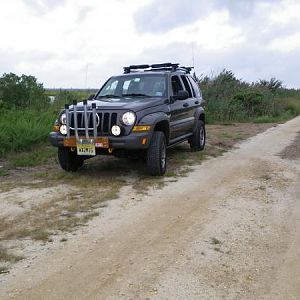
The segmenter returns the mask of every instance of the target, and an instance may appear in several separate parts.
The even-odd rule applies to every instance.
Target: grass
[[[0,168],[0,178],[1,176],[5,177],[3,176],[8,176],[9,174],[9,173],[6,169],[2,168]]]
[[[9,266],[6,264],[10,264],[9,265],[17,262],[25,258],[22,256],[13,254],[8,252],[9,251],[1,246],[0,247],[0,263],[4,264],[5,265],[0,265],[0,274],[5,274],[9,273]]]
[[[42,142],[46,141],[52,125],[55,119],[56,115],[51,111],[40,112],[28,109],[26,110],[10,110],[0,111],[0,157],[8,153],[13,152],[18,152],[30,149],[35,146]]]
[[[25,152],[11,154],[7,157],[10,163],[13,167],[34,167],[45,163],[51,158],[55,157],[57,153],[57,149],[51,146],[40,145],[40,146],[35,147],[28,151],[23,151]]]
[[[287,112],[281,115],[277,116],[262,116],[252,119],[253,123],[282,123],[287,121],[296,116],[294,116]]]
[[[219,137],[222,139],[227,139],[236,141],[238,140],[242,140],[243,138],[243,137],[242,133],[237,132],[231,133],[233,132],[222,132]],[[229,126],[228,124],[227,126]]]
[[[19,261],[23,259],[24,259],[24,257],[8,253],[8,252],[5,248],[1,247],[0,248],[0,262],[9,262],[14,263]]]
[[[66,179],[64,183],[71,182],[69,190],[66,194],[61,195],[54,198],[48,202],[42,203],[37,207],[23,213],[14,219],[10,219],[4,218],[0,219],[0,235],[2,240],[22,239],[30,237],[32,240],[50,241],[51,235],[61,232],[69,232],[73,230],[77,227],[85,224],[94,217],[100,215],[96,210],[102,202],[112,199],[117,198],[120,188],[124,185],[123,181],[114,182],[109,178],[100,182],[99,179],[85,178],[74,175],[72,179]],[[47,181],[50,185],[54,183],[49,182]]]

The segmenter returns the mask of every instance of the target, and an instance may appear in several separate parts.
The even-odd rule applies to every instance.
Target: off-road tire
[[[202,120],[198,120],[196,129],[195,130],[192,136],[189,140],[190,146],[193,150],[200,151],[204,150],[206,138],[205,124]]]
[[[75,151],[71,151],[71,149],[67,148],[60,148],[62,147],[58,148],[58,160],[60,165],[62,169],[68,172],[75,172],[80,168],[83,166],[84,160],[83,158],[79,157]]]
[[[152,138],[148,149],[147,150],[146,160],[147,166],[148,173],[154,176],[161,176],[165,174],[166,170],[166,157],[167,149],[166,138],[164,133],[160,131],[155,131],[152,136]]]

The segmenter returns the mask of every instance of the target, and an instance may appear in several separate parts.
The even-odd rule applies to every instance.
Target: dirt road
[[[36,259],[30,267],[17,270],[8,275],[0,284],[0,298],[7,299],[202,299],[300,299],[300,163],[299,156],[292,160],[286,155],[282,159],[279,154],[292,143],[300,129],[300,117],[286,123],[270,129],[241,144],[238,149],[233,150],[220,157],[207,160],[186,177],[170,183],[160,190],[152,191],[149,195],[136,197],[133,190],[127,186],[123,188],[120,199],[115,200],[107,207],[102,215],[96,218],[78,235],[70,239],[59,248]]]

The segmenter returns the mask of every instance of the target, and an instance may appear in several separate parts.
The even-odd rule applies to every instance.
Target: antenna
[[[193,69],[195,66],[194,67],[195,64],[194,50],[194,41],[192,44],[192,63]]]
[[[87,62],[86,68],[85,81],[85,89],[87,89],[87,85],[88,73],[89,64]]]

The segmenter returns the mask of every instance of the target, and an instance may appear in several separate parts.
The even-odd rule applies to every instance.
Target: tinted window
[[[188,78],[195,92],[197,98],[201,98],[201,93],[199,89],[198,85],[193,78],[189,77]]]
[[[174,96],[178,95],[178,91],[183,90],[183,87],[180,80],[178,76],[172,76],[171,80],[172,82],[172,86],[173,94]]]
[[[184,84],[185,88],[189,95],[189,99],[190,98],[194,97],[192,95],[191,89],[187,80],[186,76],[182,75],[181,78]]]

